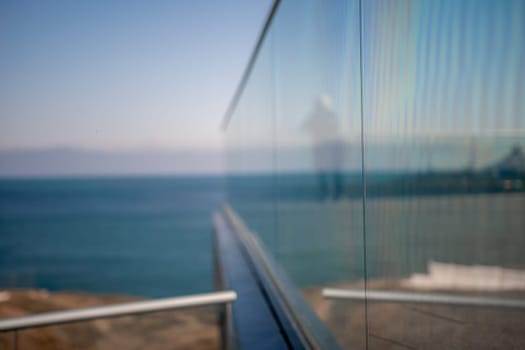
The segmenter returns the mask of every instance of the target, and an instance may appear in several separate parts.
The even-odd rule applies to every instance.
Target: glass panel
[[[275,150],[277,185],[276,221],[278,242],[276,256],[297,286],[304,288],[304,294],[321,317],[328,325],[342,344],[359,348],[365,345],[364,317],[357,317],[342,323],[336,314],[337,306],[332,302],[322,299],[320,293],[322,286],[349,286],[363,289],[363,238],[362,185],[360,136],[361,128],[359,29],[359,9],[357,1],[322,2],[318,1],[296,2],[283,2],[272,28],[276,83],[276,129]],[[363,313],[363,305],[351,305],[347,312]]]
[[[524,297],[525,264],[524,247],[525,208],[524,183],[525,109],[523,90],[525,45],[523,40],[525,5],[522,1],[380,1],[364,1],[364,57],[366,169],[367,265],[368,290],[381,289],[396,291],[453,293],[468,296]],[[373,348],[391,347],[395,344],[409,348],[507,348],[525,345],[524,311],[501,308],[440,306],[368,302],[369,345]]]
[[[364,308],[358,304],[362,316],[346,323],[339,322],[334,315],[336,304],[321,298],[321,287],[329,284],[344,286],[350,284],[355,288],[363,288],[363,233],[361,153],[360,143],[361,119],[359,60],[359,13],[358,2],[333,2],[327,5],[316,1],[299,2],[289,1],[280,4],[227,130],[229,170],[229,202],[247,224],[260,238],[294,283],[303,290],[305,297],[342,342],[362,347],[365,343]],[[326,165],[323,160],[325,153],[331,159]]]
[[[399,1],[373,0],[344,2],[290,1],[281,3],[228,132],[231,154],[245,154],[234,159],[234,165],[269,175],[231,177],[230,199],[237,211],[248,215],[247,222],[271,247],[271,251],[345,347],[476,348],[524,346],[524,312],[514,308],[420,304],[410,301],[420,293],[449,293],[472,297],[525,298],[525,269],[523,232],[525,225],[525,118],[524,24],[525,4],[521,1]],[[362,291],[371,291],[410,292],[408,303],[322,300],[318,288],[327,285]],[[256,147],[252,141],[264,138],[269,142]],[[366,182],[366,201],[363,197],[362,173]]]
[[[228,126],[227,151],[227,162],[231,174],[228,180],[229,203],[245,222],[249,228],[254,230],[272,252],[275,248],[276,238],[274,209],[275,197],[274,153],[273,147],[274,139],[274,84],[271,37],[267,37],[260,51],[250,77]]]

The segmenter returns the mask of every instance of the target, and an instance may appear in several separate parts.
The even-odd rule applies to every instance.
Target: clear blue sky
[[[75,1],[65,0],[49,1],[1,0],[0,6],[0,150],[57,147],[67,147],[106,150],[217,148],[222,144],[218,126],[253,48],[271,4],[271,0],[257,1],[228,0],[214,1],[152,1],[116,0]]]

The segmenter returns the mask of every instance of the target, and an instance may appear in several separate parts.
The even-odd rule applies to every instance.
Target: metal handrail
[[[335,339],[332,335],[303,298],[301,294],[292,282],[287,279],[286,275],[266,252],[262,242],[259,241],[256,236],[245,224],[241,218],[227,203],[223,209],[223,213],[229,224],[246,250],[248,255],[254,263],[256,269],[260,271],[260,278],[267,283],[268,288],[273,292],[276,298],[275,301],[280,306],[291,322],[303,342],[305,347],[311,349],[339,349],[338,345]]]
[[[365,290],[359,289],[344,289],[324,288],[322,292],[323,297],[331,299],[339,299],[382,302],[409,303],[438,304],[443,304],[465,306],[498,307],[525,308],[525,299],[496,298],[496,297],[471,296],[447,294],[427,293],[400,292],[396,291]]]
[[[0,320],[0,332],[14,331],[23,329],[83,321],[104,318],[124,316],[170,310],[201,306],[205,306],[230,303],[236,300],[237,294],[233,291],[222,291],[218,292],[177,297],[145,301],[118,304],[98,307],[52,312]]]
[[[239,83],[221,123],[221,129],[226,130],[233,114],[235,110],[253,69],[263,43],[269,29],[272,21],[276,13],[278,7],[280,3],[280,0],[274,0],[274,2],[267,17],[262,30],[260,34],[255,47],[252,53]]]

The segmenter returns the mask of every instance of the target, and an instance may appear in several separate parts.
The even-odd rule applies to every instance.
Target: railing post
[[[18,350],[18,332],[19,331],[15,330],[13,332],[13,348],[14,350]]]

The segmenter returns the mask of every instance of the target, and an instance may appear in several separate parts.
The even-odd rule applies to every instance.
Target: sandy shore
[[[364,302],[338,301],[322,299],[320,287],[303,288],[303,294],[319,316],[328,326],[343,348],[362,349],[366,344],[366,331],[369,335],[368,340],[369,347],[375,349],[525,349],[525,310],[484,307],[462,307],[368,302],[366,314]],[[187,310],[163,312],[154,314],[93,321],[21,331],[18,336],[18,349],[218,349],[220,342],[219,329],[213,307]],[[134,301],[139,299],[123,296],[101,295],[73,292],[55,292],[28,290],[0,291],[0,318],[13,317],[49,311],[95,306]],[[378,280],[368,282],[368,289],[411,291],[402,280]],[[516,298],[525,298],[525,292],[507,292],[476,293],[480,295]],[[12,333],[0,334],[0,349],[11,349],[13,338]],[[362,283],[355,282],[331,285],[340,288],[364,288]],[[368,320],[368,329],[365,328],[365,314]]]
[[[525,310],[489,307],[470,307],[368,302],[366,316],[368,323],[368,329],[365,328],[365,302],[355,301],[342,301],[324,300],[321,295],[321,288],[313,287],[303,289],[303,294],[319,316],[328,326],[343,348],[361,349],[366,347],[366,331],[369,335],[368,340],[369,348],[376,349],[525,349]],[[368,288],[385,290],[410,291],[401,280],[378,280],[368,282]],[[477,293],[477,295],[517,298],[525,298],[525,292]],[[354,282],[331,285],[338,288],[363,288],[363,283]],[[453,293],[458,294],[458,291],[434,291],[427,288],[426,292]],[[461,292],[472,296],[472,292]]]
[[[144,315],[99,320],[25,330],[18,332],[18,349],[24,349],[208,349],[218,349],[220,339],[217,325],[216,314],[213,308],[199,308],[177,311],[170,311]],[[46,291],[26,290],[9,290],[0,292],[0,318],[13,317],[56,310],[98,306],[140,300],[132,297],[90,294],[75,292],[61,292],[51,293]],[[12,349],[13,333],[0,333],[0,349]]]

